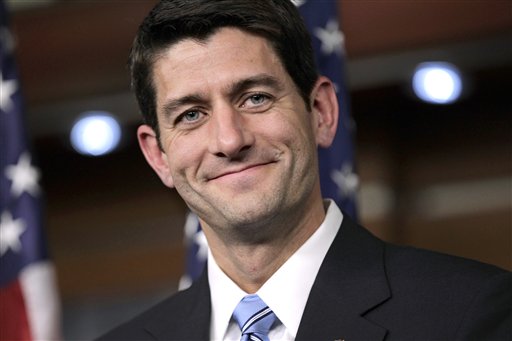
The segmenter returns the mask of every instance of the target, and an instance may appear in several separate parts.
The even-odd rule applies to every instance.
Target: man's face
[[[188,38],[172,46],[155,62],[153,71],[161,145],[163,150],[156,156],[149,156],[150,162],[166,185],[175,188],[191,209],[209,226],[225,229],[238,226],[256,226],[306,210],[318,183],[317,160],[317,117],[308,111],[294,84],[271,47],[264,39],[233,28],[223,28],[202,43]],[[148,126],[139,129],[139,139],[144,150],[145,138],[155,139]]]

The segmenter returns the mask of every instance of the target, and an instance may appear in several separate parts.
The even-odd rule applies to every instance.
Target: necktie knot
[[[268,334],[276,319],[275,315],[269,307],[256,295],[246,295],[240,302],[235,309],[233,315],[234,318],[238,324],[242,332],[241,341],[251,340],[256,341],[269,341]]]

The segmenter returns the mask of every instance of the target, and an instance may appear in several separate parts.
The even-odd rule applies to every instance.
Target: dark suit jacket
[[[322,264],[306,305],[296,340],[469,340],[512,340],[512,280],[511,273],[495,267],[464,259],[411,248],[391,245],[378,239],[354,223],[345,215],[341,228]],[[171,297],[134,319],[103,336],[99,340],[208,340],[211,308],[208,279],[205,273],[192,287]]]

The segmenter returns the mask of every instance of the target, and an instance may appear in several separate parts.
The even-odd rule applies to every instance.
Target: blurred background
[[[361,222],[380,237],[391,242],[422,247],[479,260],[512,270],[511,237],[512,95],[512,6],[510,1],[343,1],[339,4],[341,25],[345,39],[347,78],[351,110],[357,129],[354,137],[359,185],[358,204]],[[63,309],[64,336],[68,340],[91,339],[176,290],[184,268],[183,228],[187,209],[176,193],[165,188],[146,164],[135,140],[135,130],[140,121],[137,106],[130,91],[126,60],[136,29],[155,1],[15,1],[7,1],[16,47],[16,54],[26,105],[27,121],[35,155],[41,170],[45,201],[46,228],[51,256],[56,266]],[[95,157],[78,153],[69,141],[72,127],[78,118],[91,111],[106,112],[118,119],[121,128],[120,145],[110,153]],[[421,62],[443,61],[456,66],[462,76],[463,90],[459,99],[444,105],[427,103],[416,96],[411,85],[413,73]]]

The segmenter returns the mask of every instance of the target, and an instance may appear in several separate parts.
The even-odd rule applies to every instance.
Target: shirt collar
[[[211,297],[212,309],[210,328],[210,340],[223,340],[231,317],[235,308],[241,300],[247,293],[240,288],[221,270],[212,254],[210,249],[208,249],[208,258],[207,267]]]
[[[340,227],[343,217],[341,212],[334,202],[326,202],[326,206],[328,205],[326,216],[323,222],[315,232],[274,274],[259,290],[258,294],[262,299],[273,311],[279,319],[286,327],[291,335],[296,336],[305,306],[311,289],[315,280],[320,267],[326,254]]]
[[[296,336],[305,306],[317,274],[325,256],[338,231],[343,219],[343,213],[332,200],[328,199],[325,203],[327,210],[325,219],[320,226],[314,233],[266,282],[257,293],[264,302],[268,305],[283,324],[291,335]],[[208,273],[210,286],[212,306],[211,331],[211,338],[217,340],[223,339],[233,312],[236,306],[247,293],[240,289],[220,268],[209,250],[208,259]]]

